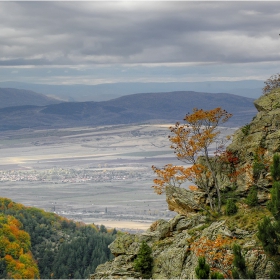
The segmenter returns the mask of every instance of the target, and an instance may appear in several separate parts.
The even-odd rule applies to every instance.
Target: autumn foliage
[[[13,202],[9,199],[0,197],[0,278],[14,278],[18,279],[25,278],[31,279],[33,278],[52,279],[86,279],[93,272],[98,265],[105,262],[113,257],[108,246],[115,238],[117,232],[115,229],[109,232],[105,226],[87,225],[82,222],[76,222],[49,212],[33,207],[27,207],[21,204]]]
[[[231,273],[234,256],[231,250],[232,244],[234,243],[235,239],[227,237],[223,237],[219,234],[216,238],[210,239],[204,236],[192,243],[190,250],[194,252],[197,257],[205,257],[205,258],[211,269],[211,272],[218,272],[223,274],[227,278],[231,278]]]
[[[30,241],[30,237],[28,233],[20,229],[21,228],[21,224],[17,219],[12,216],[5,216],[1,214],[0,217],[0,260],[2,264],[6,267],[3,277],[13,279],[32,279],[39,278],[39,271],[36,263],[31,253],[30,249],[31,245]]]
[[[207,193],[211,209],[219,212],[221,208],[221,199],[219,183],[217,179],[216,171],[213,165],[216,159],[222,152],[229,137],[224,138],[220,137],[220,132],[218,126],[227,121],[232,115],[219,107],[212,110],[193,109],[193,113],[188,113],[184,119],[185,123],[181,125],[178,121],[170,130],[173,135],[168,137],[171,143],[171,147],[179,160],[190,166],[175,166],[171,164],[166,165],[161,169],[151,166],[158,178],[154,179],[155,184],[153,187],[156,193],[162,194],[167,186],[171,185],[180,187],[185,182],[190,181],[194,183],[197,188],[192,187],[191,190],[201,190]],[[215,144],[216,149],[214,157],[210,157],[209,148],[211,144]],[[203,156],[205,160],[205,164],[198,163],[199,156]],[[216,203],[214,196],[218,198]],[[214,187],[214,195],[212,190]]]

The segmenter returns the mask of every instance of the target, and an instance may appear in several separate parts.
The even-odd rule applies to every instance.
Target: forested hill
[[[107,247],[115,238],[116,230],[108,231],[103,225],[99,228],[94,225],[87,225],[69,220],[53,213],[49,213],[33,207],[26,207],[7,198],[0,198],[0,278],[13,278],[22,279],[26,278],[57,279],[75,279],[88,278],[98,265],[107,261],[113,257]]]

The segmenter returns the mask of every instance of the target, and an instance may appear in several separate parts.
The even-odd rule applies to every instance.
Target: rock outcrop
[[[238,174],[236,188],[235,192],[240,197],[247,197],[249,190],[252,185],[258,185],[258,195],[259,201],[265,204],[269,197],[269,190],[271,187],[271,180],[269,172],[269,167],[272,162],[273,155],[278,152],[280,152],[280,89],[278,88],[254,101],[254,105],[258,111],[257,115],[253,118],[251,122],[242,127],[235,132],[233,136],[232,143],[227,147],[227,151],[231,152],[234,157],[238,158],[239,164],[235,167]],[[222,190],[231,189],[233,185],[232,182],[226,173],[225,166],[222,167],[220,162],[215,163],[215,167],[217,174],[217,179]],[[257,157],[259,157],[259,162],[264,164],[264,169],[260,170],[260,174],[254,178],[253,169]],[[204,164],[203,157],[199,159],[201,164]]]
[[[197,205],[205,205],[206,203],[206,194],[203,192],[195,192],[182,188],[177,188],[172,186],[168,186],[166,189],[166,200],[168,204],[168,209],[172,211],[179,213],[177,214],[187,215],[188,213],[195,212],[196,212],[202,209]]]
[[[226,239],[230,243],[240,243],[244,249],[246,263],[248,268],[255,271],[257,278],[267,278],[271,269],[271,265],[259,244],[255,236],[255,230],[246,230],[236,227],[231,229],[225,219],[211,223],[201,214],[178,215],[169,221],[160,220],[153,223],[147,231],[141,234],[119,234],[115,241],[109,247],[112,253],[115,257],[113,261],[98,266],[94,274],[91,275],[91,279],[115,279],[120,278],[124,279],[131,278],[129,279],[141,278],[141,274],[133,269],[133,262],[136,257],[142,241],[146,241],[148,245],[152,248],[153,263],[152,278],[157,279],[195,279],[195,268],[198,263],[198,255],[195,253],[199,246],[206,247],[202,240],[214,240],[219,236],[221,240]],[[230,272],[233,268],[232,263],[228,263],[226,268]],[[232,256],[231,246],[226,251],[227,256]]]
[[[231,151],[239,158],[240,162],[239,167],[244,167],[249,164],[253,165],[257,151],[263,148],[265,160],[272,160],[272,158],[275,153],[280,152],[280,89],[276,89],[266,95],[262,95],[259,99],[255,100],[254,104],[258,111],[257,115],[253,119],[250,123],[235,132],[232,143],[226,148]],[[268,199],[267,192],[264,188],[270,188],[271,184],[268,170],[259,177],[257,184],[261,185],[262,189],[259,194],[264,201]],[[245,194],[248,190],[248,185],[245,179],[238,182],[238,191]]]
[[[199,192],[193,192],[183,189],[169,186],[166,190],[166,198],[169,210],[180,213],[169,221],[159,220],[153,223],[147,231],[141,234],[130,234],[120,233],[116,239],[109,247],[115,257],[113,261],[98,266],[95,273],[91,275],[91,279],[108,278],[112,279],[119,278],[140,278],[141,274],[134,270],[133,263],[143,240],[152,248],[153,265],[152,278],[157,279],[195,279],[195,268],[198,264],[198,255],[204,254],[208,262],[212,262],[210,266],[218,269],[227,278],[231,277],[231,272],[233,268],[233,254],[232,247],[235,242],[241,245],[247,268],[254,271],[257,278],[268,278],[272,265],[264,252],[256,235],[258,222],[268,213],[265,207],[261,206],[251,209],[240,201],[238,213],[234,216],[223,216],[211,220],[201,213],[198,204],[207,204],[205,193]],[[236,131],[232,142],[227,149],[238,157],[240,170],[248,165],[253,166],[257,151],[261,148],[265,152],[264,158],[272,158],[273,154],[280,151],[280,89],[276,89],[269,94],[262,96],[254,102],[258,112],[250,123]],[[260,187],[258,195],[264,203],[268,198],[268,191],[270,184],[268,169],[259,176],[257,183]],[[249,186],[244,178],[237,181],[237,187],[236,192],[241,198],[247,195]],[[224,189],[233,183],[221,173],[218,179],[222,181]]]

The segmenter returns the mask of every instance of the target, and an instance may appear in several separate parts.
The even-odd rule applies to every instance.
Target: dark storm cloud
[[[127,64],[150,63],[160,64],[177,63],[232,63],[280,61],[280,40],[278,35],[280,26],[280,2],[274,2],[173,2],[110,2],[93,1],[89,2],[0,2],[0,54],[0,65],[59,65]]]

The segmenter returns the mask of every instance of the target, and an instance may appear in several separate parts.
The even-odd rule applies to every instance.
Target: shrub
[[[210,279],[224,279],[223,273],[222,275],[221,273],[214,271],[216,272],[211,272],[210,277]]]
[[[139,271],[144,279],[151,278],[152,274],[152,267],[153,259],[151,255],[152,251],[152,250],[146,242],[142,241],[137,257],[134,262],[134,267],[135,271]]]
[[[279,88],[280,86],[280,74],[278,73],[271,76],[271,77],[264,82],[265,83],[265,87],[263,89],[263,94],[267,94],[271,92],[271,90],[276,89],[274,88]]]
[[[244,125],[241,129],[241,130],[246,137],[249,133],[250,129],[250,124],[248,124]]]
[[[235,215],[233,214],[237,213],[238,209],[237,205],[235,203],[232,199],[228,199],[226,205],[226,209],[225,211],[226,215],[230,216],[231,215]]]
[[[209,277],[210,270],[210,266],[206,263],[205,257],[199,257],[198,260],[198,265],[195,269],[196,277],[197,275],[198,279],[208,279]]]
[[[266,170],[265,168],[266,168],[265,164],[261,162],[254,162],[253,165],[253,178],[256,180],[258,180],[262,172]]]
[[[257,192],[258,194],[257,187],[258,186],[252,186],[245,201],[246,204],[252,207],[259,205],[258,204],[258,199]]]

